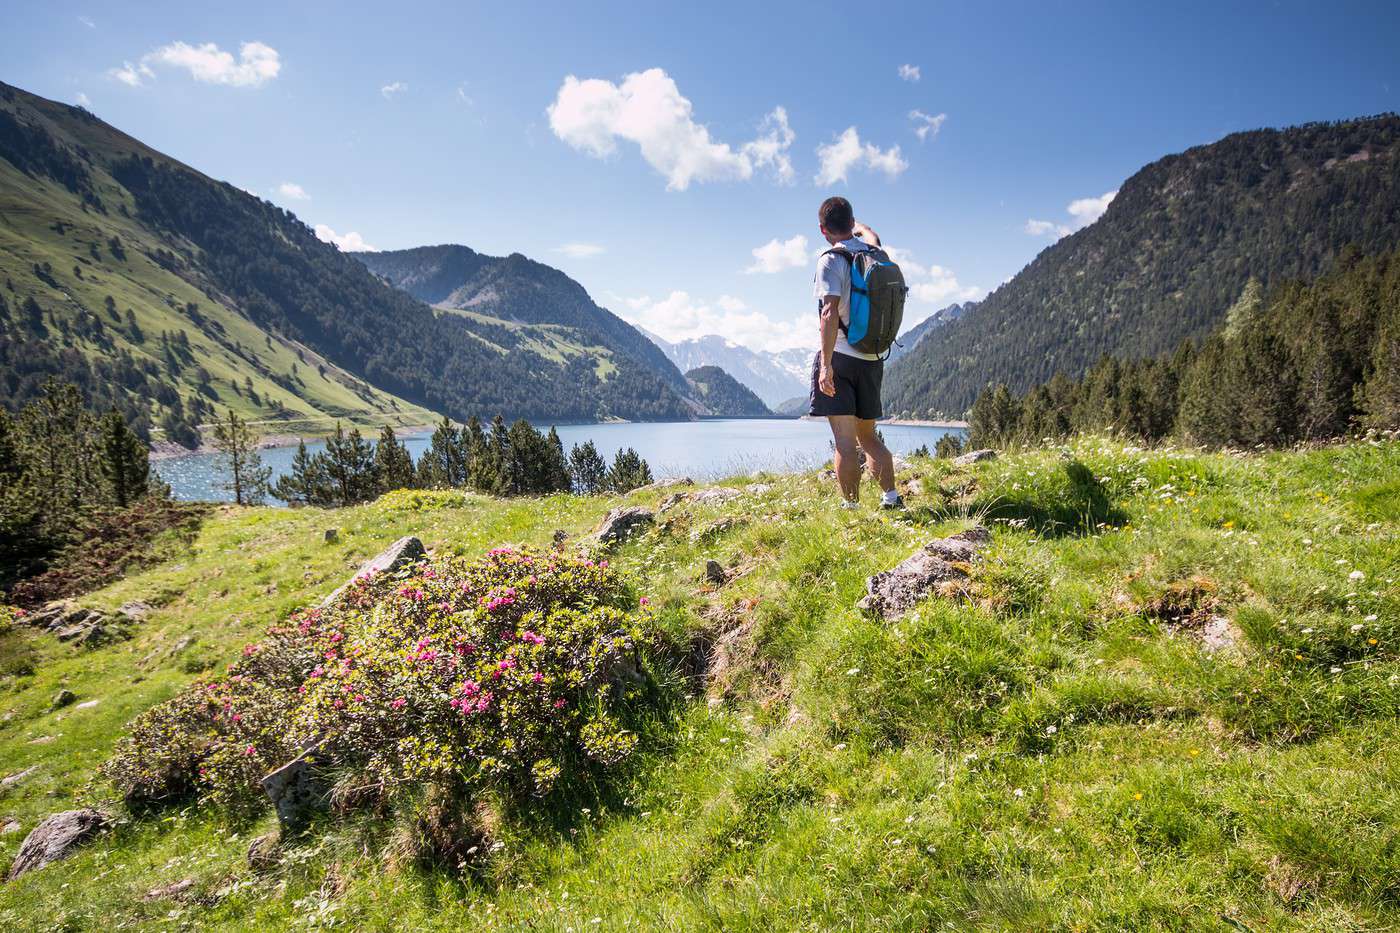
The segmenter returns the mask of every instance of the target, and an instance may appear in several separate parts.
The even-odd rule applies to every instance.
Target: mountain
[[[380,280],[355,258],[321,241],[295,215],[224,182],[218,182],[136,141],[86,112],[0,83],[0,366],[0,403],[12,409],[33,396],[46,376],[77,381],[94,407],[115,403],[141,424],[158,424],[165,436],[193,442],[192,424],[229,406],[260,425],[327,427],[333,418],[368,423],[425,423],[438,411],[461,419],[473,414],[558,420],[687,418],[684,377],[643,363],[563,324],[525,325],[529,295],[512,304],[508,292],[528,274],[505,271],[495,284],[502,300],[467,313],[439,311]],[[529,269],[525,257],[509,257],[501,267]],[[652,352],[637,334],[639,353]]]
[[[1106,353],[1122,359],[1145,358],[1175,348],[1183,338],[1202,337],[1219,326],[1252,279],[1265,289],[1287,279],[1314,279],[1350,243],[1369,255],[1400,246],[1400,116],[1386,116],[1241,133],[1161,159],[1128,178],[1100,220],[1045,249],[1031,264],[958,320],[940,328],[937,340],[924,341],[890,368],[885,381],[887,410],[923,414],[929,411],[963,412],[986,384],[1005,383],[1017,393],[1060,372],[1077,377]]]
[[[908,353],[933,330],[945,324],[959,319],[977,304],[970,301],[950,305],[935,312],[900,336],[898,342],[891,348],[887,363],[894,361]]]
[[[639,363],[681,394],[689,390],[680,369],[656,346],[628,323],[595,304],[581,285],[559,270],[516,253],[504,258],[487,256],[460,245],[440,245],[393,251],[353,254],[361,263],[390,284],[439,309],[487,317],[519,326],[557,353],[567,356],[592,347],[602,366],[625,360]]]
[[[644,334],[663,351],[675,365],[684,371],[707,366],[718,366],[756,394],[766,405],[771,406],[796,395],[805,393],[808,387],[813,349],[792,349],[780,351],[756,351],[731,342],[720,336],[711,335],[672,343],[643,329]]]
[[[702,366],[686,372],[685,377],[692,388],[695,399],[703,404],[711,416],[724,417],[768,417],[773,414],[760,398],[718,366]]]

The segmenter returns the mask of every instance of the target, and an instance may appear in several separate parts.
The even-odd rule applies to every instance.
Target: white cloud
[[[605,253],[605,247],[601,245],[587,242],[570,242],[555,248],[556,252],[562,253],[572,258],[589,258]]]
[[[1066,209],[1073,220],[1068,224],[1036,219],[1028,219],[1023,228],[1026,233],[1033,236],[1052,236],[1057,240],[1093,223],[1100,218],[1119,191],[1115,189],[1097,197],[1081,198],[1070,202]]]
[[[940,113],[936,115],[930,115],[920,110],[916,109],[909,112],[909,119],[915,123],[914,132],[921,142],[925,141],[930,137],[936,137],[947,118],[947,113]]]
[[[275,191],[285,198],[293,200],[310,200],[310,196],[301,185],[290,182],[282,182]]]
[[[461,102],[468,106],[474,106],[475,100],[466,92],[465,85],[459,85],[456,89],[456,95]]]
[[[712,305],[696,299],[684,291],[672,291],[667,297],[654,301],[648,296],[623,299],[626,309],[620,316],[672,343],[717,334],[754,350],[777,350],[814,345],[816,332],[815,317],[804,327],[801,323],[777,321],[759,312],[749,310],[742,301],[731,296],[723,296]]]
[[[977,299],[983,291],[979,286],[963,286],[951,270],[936,264],[925,266],[916,261],[913,254],[909,251],[894,247],[885,247],[890,256],[900,267],[910,288],[910,298],[916,302],[936,305],[928,313],[951,303]],[[911,326],[928,315],[906,312],[906,326]]]
[[[852,168],[861,167],[884,172],[891,181],[908,168],[908,163],[903,159],[898,144],[884,151],[869,143],[861,144],[856,126],[847,128],[834,142],[818,147],[816,151],[822,167],[814,179],[818,185],[828,185],[838,182],[844,182]]]
[[[403,82],[396,81],[381,87],[381,94],[386,99],[391,99],[400,94],[407,91],[408,85]]]
[[[901,79],[907,82],[918,82],[921,78],[921,71],[920,66],[907,64],[901,64],[898,69],[898,74]]]
[[[97,24],[89,17],[84,15],[76,17],[81,24],[91,29],[95,29]]]
[[[315,235],[322,241],[333,244],[344,252],[378,252],[378,247],[368,244],[359,233],[351,231],[344,234],[338,234],[329,226],[319,223],[315,228]]]
[[[122,67],[109,69],[107,75],[113,79],[133,87],[141,86],[144,79],[155,77],[154,71],[143,62],[134,64],[128,61],[123,63]]]
[[[742,271],[748,273],[777,273],[789,268],[803,267],[809,261],[807,237],[799,234],[785,241],[774,238],[765,245],[755,248],[751,252],[754,262]]]
[[[281,65],[279,52],[262,42],[246,42],[241,45],[238,59],[212,42],[194,46],[181,40],[148,52],[138,63],[124,62],[122,67],[108,70],[109,76],[130,86],[139,86],[156,76],[153,65],[187,70],[196,81],[240,87],[259,87],[279,75]]]
[[[667,179],[667,190],[686,190],[691,183],[750,178],[760,169],[771,169],[780,181],[790,181],[794,175],[788,152],[795,137],[783,108],[778,106],[765,117],[754,140],[735,147],[712,139],[707,127],[694,121],[692,104],[663,69],[655,68],[627,75],[620,85],[606,80],[567,76],[547,111],[553,133],[569,145],[599,159],[615,154],[618,139],[637,144],[644,159]]]
[[[75,102],[82,107],[91,109],[91,102],[86,94],[82,92],[78,92],[75,98]]]

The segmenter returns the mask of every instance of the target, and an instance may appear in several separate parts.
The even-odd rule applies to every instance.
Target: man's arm
[[[878,234],[866,224],[856,221],[853,226],[853,234],[860,237],[862,241],[871,246],[878,247],[882,245]]]
[[[836,395],[832,365],[832,358],[839,328],[839,315],[840,295],[827,295],[822,300],[820,316],[821,351],[819,366],[818,387],[821,392],[831,398]]]

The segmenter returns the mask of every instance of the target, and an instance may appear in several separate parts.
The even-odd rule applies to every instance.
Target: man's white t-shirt
[[[825,253],[819,258],[814,285],[814,293],[819,303],[827,296],[840,296],[839,313],[841,322],[849,327],[850,307],[851,263],[841,256],[833,253]],[[880,355],[863,353],[854,349],[849,343],[844,332],[838,329],[834,351],[852,357],[869,361],[878,361]],[[839,246],[853,253],[871,248],[859,238],[852,237],[841,242]]]

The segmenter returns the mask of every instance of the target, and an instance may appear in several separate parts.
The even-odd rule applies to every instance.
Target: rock
[[[957,456],[953,461],[954,465],[959,466],[969,466],[980,462],[997,459],[997,455],[996,451],[992,449],[979,449]]]
[[[554,531],[552,538],[552,545],[555,550],[563,550],[570,536],[566,530],[558,529]]]
[[[283,835],[288,836],[301,832],[308,824],[313,811],[325,802],[329,791],[314,765],[323,743],[318,739],[293,759],[262,778],[260,784],[265,794],[274,806]]]
[[[907,482],[905,488],[905,494],[913,496],[922,496],[925,490],[921,478],[914,478]]]
[[[1226,650],[1234,648],[1238,637],[1238,632],[1227,618],[1220,616],[1215,616],[1206,622],[1200,631],[1200,639],[1204,648],[1212,652]]]
[[[72,703],[76,700],[76,694],[67,689],[61,689],[53,698],[50,704],[49,710],[54,711],[64,707]]]
[[[50,816],[33,829],[22,843],[11,866],[8,877],[12,880],[26,873],[67,857],[78,847],[110,828],[112,822],[105,814],[93,808],[66,811]]]
[[[43,608],[25,616],[23,621],[29,625],[38,628],[48,629],[57,624],[68,614],[79,608],[73,600],[59,600],[47,603]]]
[[[405,536],[395,542],[374,558],[362,565],[353,577],[333,592],[321,603],[320,608],[325,609],[335,604],[341,597],[346,589],[358,578],[395,571],[409,564],[418,562],[426,557],[426,551],[421,541],[415,536]]]
[[[908,460],[897,454],[892,454],[892,461],[893,467],[896,472],[910,469],[913,467]]]
[[[100,703],[100,699],[91,699],[77,704],[73,709],[89,709],[95,707]]]
[[[39,771],[39,765],[33,765],[23,770],[9,775],[0,780],[0,790],[7,790],[11,787],[16,785]]]
[[[940,583],[965,579],[968,573],[959,565],[977,561],[980,549],[990,541],[990,534],[985,528],[979,526],[949,537],[930,541],[908,558],[890,570],[877,573],[867,579],[867,595],[857,604],[860,608],[878,612],[887,618],[897,617],[912,608]]]
[[[727,487],[709,487],[693,494],[691,498],[694,503],[707,505],[720,504],[739,497],[744,494],[739,490]]]
[[[100,621],[85,621],[78,624],[66,627],[56,632],[56,637],[63,642],[71,642],[75,647],[94,648],[128,636],[121,629],[109,629]],[[103,619],[99,614],[96,619]]]
[[[270,832],[255,838],[250,845],[246,855],[250,867],[254,872],[261,873],[274,868],[279,860],[280,839],[278,833]]]
[[[29,740],[28,744],[35,745],[44,745],[49,744],[55,741],[56,737],[52,735],[43,735],[30,740]]]
[[[323,536],[323,541],[327,544],[334,544],[338,542],[338,529],[325,529]]]
[[[709,558],[705,565],[705,576],[707,581],[717,586],[722,585],[727,581],[728,576],[722,564],[715,560]]]
[[[122,604],[118,609],[119,613],[134,622],[141,622],[146,620],[154,609],[149,603],[137,600]]]
[[[658,514],[663,514],[683,502],[689,497],[687,493],[681,492],[677,492],[669,495],[662,500],[657,510]]]
[[[641,529],[654,523],[655,519],[651,510],[638,506],[627,506],[614,509],[606,516],[596,532],[597,540],[605,544],[613,544],[626,539]]]
[[[0,835],[9,835],[20,831],[23,828],[19,821],[13,818],[8,818],[0,827]]]
[[[768,483],[756,482],[746,486],[745,491],[751,494],[758,495],[766,493],[772,489],[772,485]]]
[[[194,878],[186,878],[179,881],[160,887],[155,888],[147,892],[142,899],[147,902],[173,898],[177,898],[194,887]]]

